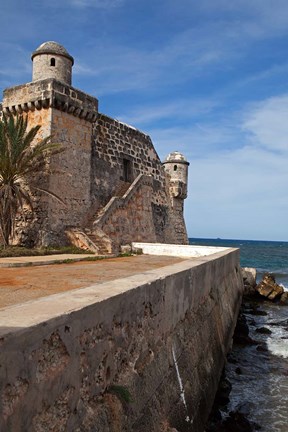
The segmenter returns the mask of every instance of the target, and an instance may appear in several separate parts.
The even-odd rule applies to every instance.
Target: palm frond
[[[36,138],[40,129],[39,125],[35,126],[28,130],[28,116],[18,116],[14,117],[3,114],[0,123],[0,232],[6,244],[8,244],[10,235],[14,232],[16,214],[19,209],[23,209],[25,203],[33,212],[33,201],[29,192],[24,186],[24,180],[29,174],[37,172],[43,167],[48,156],[56,155],[64,150],[58,144],[52,143],[51,136],[42,139],[37,142]],[[64,204],[63,200],[53,192],[38,186],[32,186],[32,188],[49,195]]]

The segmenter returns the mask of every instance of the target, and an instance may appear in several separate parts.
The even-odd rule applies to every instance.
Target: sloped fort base
[[[239,265],[239,250],[226,249],[207,256],[185,259],[179,263],[126,278],[40,299],[36,301],[0,310],[0,342],[1,346],[0,363],[0,430],[19,432],[25,430],[31,432],[53,430],[61,431],[158,432],[174,427],[180,432],[187,431],[198,432],[203,431],[203,427],[214,397],[227,350],[230,345],[243,290],[243,285]],[[133,401],[121,401],[126,387]]]

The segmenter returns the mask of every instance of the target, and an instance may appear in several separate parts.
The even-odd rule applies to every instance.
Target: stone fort
[[[27,245],[64,245],[72,242],[78,246],[91,249],[100,254],[118,252],[121,245],[128,244],[133,241],[188,244],[183,212],[183,204],[187,194],[188,162],[182,154],[176,151],[169,154],[162,164],[149,136],[132,127],[98,112],[98,99],[72,87],[72,68],[74,60],[64,47],[55,42],[45,42],[32,53],[33,71],[32,82],[6,89],[3,94],[2,111],[9,115],[28,115],[28,126],[42,125],[37,139],[52,136],[53,142],[60,143],[63,150],[60,154],[52,156],[41,173],[35,175],[34,181],[42,187],[51,191],[61,198],[63,203],[43,194],[34,193],[35,210],[33,214],[28,209],[17,219],[16,241]]]

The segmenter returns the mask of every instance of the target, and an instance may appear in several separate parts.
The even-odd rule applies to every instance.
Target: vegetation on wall
[[[15,227],[15,219],[18,212],[23,210],[25,204],[33,211],[33,204],[31,194],[32,189],[40,191],[52,196],[61,201],[62,200],[50,191],[30,183],[28,189],[27,184],[27,179],[31,174],[39,171],[44,166],[46,157],[60,152],[62,148],[57,144],[52,144],[50,136],[36,141],[35,139],[41,126],[35,126],[28,130],[28,123],[27,116],[7,116],[3,114],[0,123],[0,232],[4,245],[8,246]]]

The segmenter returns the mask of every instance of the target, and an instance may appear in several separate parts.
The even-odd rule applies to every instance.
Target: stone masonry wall
[[[111,217],[106,220],[102,229],[111,239],[115,245],[119,246],[122,244],[129,244],[137,238],[137,241],[143,241],[156,242],[157,238],[151,205],[151,201],[152,189],[150,185],[141,185],[141,186],[130,199],[125,206],[119,206],[111,215]]]
[[[93,137],[92,160],[92,196],[99,201],[99,206],[105,205],[108,201],[116,192],[121,182],[125,180],[124,175],[124,165],[123,160],[129,161],[130,179],[131,183],[139,174],[152,175],[155,181],[154,186],[155,191],[162,189],[165,181],[165,174],[160,160],[154,148],[150,137],[131,127],[100,113],[94,125]]]
[[[64,203],[38,192],[33,191],[36,211],[33,217],[28,209],[17,218],[17,239],[29,245],[49,245],[66,244],[65,228],[74,227],[85,228],[90,226],[97,218],[99,212],[119,190],[124,181],[131,183],[141,174],[151,176],[152,180],[148,195],[145,188],[139,189],[135,204],[131,201],[127,207],[119,209],[110,224],[104,227],[104,233],[111,235],[118,245],[137,240],[155,241],[168,243],[187,242],[185,223],[180,211],[184,203],[179,197],[179,203],[172,205],[170,182],[170,178],[165,171],[149,136],[125,124],[98,113],[98,100],[68,85],[52,79],[45,79],[4,90],[3,111],[10,114],[24,113],[28,115],[29,127],[39,124],[42,130],[38,138],[52,135],[53,141],[61,144],[64,152],[51,158],[43,172],[36,175],[32,180],[40,186],[56,194]]]
[[[49,107],[58,108],[68,112],[74,115],[81,115],[82,118],[87,117],[90,119],[95,120],[98,112],[98,100],[95,98],[85,93],[66,84],[59,82],[54,79],[46,79],[12,87],[4,90],[3,97],[3,111],[12,114],[27,112]]]
[[[179,236],[175,232],[175,227],[173,226],[174,216],[169,190],[169,178],[166,174],[158,155],[149,136],[127,125],[104,115],[100,113],[94,127],[94,134],[92,154],[92,180],[91,191],[95,209],[105,205],[118,190],[120,183],[124,181],[124,159],[130,163],[131,182],[140,174],[151,176],[153,180],[149,192],[145,188],[138,191],[136,202],[131,201],[126,209],[120,209],[103,229],[107,235],[111,236],[119,243],[124,243],[124,239],[130,242],[136,238],[148,241],[154,241],[172,243],[179,241]],[[185,223],[182,216],[182,232],[186,233]],[[187,235],[180,240],[187,242]],[[181,219],[177,216],[178,226]],[[143,227],[148,228],[144,233]],[[123,232],[123,241],[120,237]]]
[[[94,131],[95,141],[95,160],[99,159],[108,162],[110,169],[116,170],[119,177],[123,179],[123,158],[130,160],[132,165],[132,177],[135,178],[140,174],[150,175],[163,186],[165,179],[164,169],[156,151],[149,136],[139,131],[134,128],[102,114],[99,114],[96,122]]]
[[[53,142],[60,144],[63,152],[52,157],[42,172],[36,174],[32,180],[38,186],[48,190],[57,195],[63,202],[58,201],[52,197],[30,189],[34,193],[35,211],[33,220],[31,214],[27,209],[24,217],[20,214],[17,223],[17,239],[30,245],[37,244],[45,245],[65,244],[66,240],[65,231],[66,226],[81,226],[91,206],[90,186],[91,182],[91,151],[92,121],[97,117],[98,101],[94,98],[76,89],[52,79],[43,80],[11,88],[4,91],[3,111],[10,114],[23,113],[28,116],[28,128],[39,124],[41,128],[36,140],[52,135]],[[25,221],[29,221],[28,229],[25,225]]]
[[[230,345],[243,290],[238,251],[230,249],[207,257],[183,261],[177,264],[126,278],[8,308],[0,311],[0,430],[7,432],[45,432],[49,430],[56,432],[72,431],[77,432],[163,432],[175,427],[178,432],[202,432],[207,415],[211,407],[227,351]],[[120,398],[123,387],[128,389],[132,399],[128,404]],[[186,406],[180,393],[184,394]]]
[[[27,244],[56,245],[66,243],[65,226],[81,226],[91,205],[90,194],[91,143],[91,134],[92,126],[89,122],[61,111],[49,108],[27,112],[29,128],[38,124],[42,125],[37,139],[52,135],[53,141],[61,145],[62,152],[50,158],[44,170],[30,178],[30,183],[52,192],[60,198],[61,202],[55,198],[30,188],[34,198],[35,211],[33,216],[27,208],[23,216],[19,215],[17,222],[17,238]],[[24,221],[29,222],[28,231]]]
[[[170,223],[173,228],[176,240],[177,243],[182,244],[189,244],[185,223],[184,216],[183,200],[180,200],[176,198],[172,198],[172,202],[173,212],[171,212],[171,216]]]
[[[64,151],[53,158],[50,166],[52,173],[49,179],[49,188],[55,193],[64,201],[64,205],[52,198],[49,198],[49,210],[47,216],[47,228],[54,233],[61,233],[64,226],[82,226],[83,221],[91,205],[90,189],[91,161],[91,146],[92,124],[85,120],[68,114],[59,110],[53,110],[51,131],[54,142],[60,142]]]
[[[49,163],[44,168],[42,172],[31,174],[27,182],[27,189],[29,190],[32,197],[34,212],[32,212],[28,206],[24,207],[24,212],[19,213],[16,219],[16,236],[13,243],[23,242],[29,245],[35,244],[41,236],[43,228],[43,223],[46,219],[48,208],[47,196],[36,189],[33,186],[49,190]],[[46,137],[51,135],[52,112],[51,108],[44,108],[40,110],[36,109],[23,114],[28,116],[28,130],[40,124],[41,128],[36,137],[36,141],[39,141]]]

